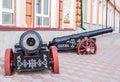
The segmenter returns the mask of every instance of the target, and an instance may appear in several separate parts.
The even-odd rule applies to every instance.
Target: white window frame
[[[42,5],[41,8],[42,6],[41,10],[41,14],[36,12],[36,0],[35,0],[34,5],[35,5],[34,10],[35,11],[34,14],[34,23],[35,27],[49,27],[50,25],[50,0],[48,0],[48,15],[46,15],[45,16],[44,11],[43,8],[44,10],[44,6],[43,3],[44,5],[44,0],[40,0],[42,1]],[[49,18],[49,25],[43,25],[43,19],[42,21],[42,25],[36,25],[36,19],[37,15],[39,17],[43,17],[41,18],[45,17]]]
[[[92,7],[92,22],[93,24],[97,24],[97,0],[93,0]]]
[[[0,25],[14,25],[14,0],[12,0],[12,9],[3,8],[2,6],[3,4],[2,5],[3,1],[4,0],[0,0],[1,4],[0,2]],[[2,12],[11,13],[13,14],[13,24],[2,24],[2,18],[3,20],[2,16]]]
[[[83,7],[84,13],[83,11],[84,18],[84,22],[87,22],[87,13],[88,15],[87,10],[88,10],[87,7],[87,0],[84,0],[84,9]]]
[[[2,0],[0,0],[0,24],[2,24]]]

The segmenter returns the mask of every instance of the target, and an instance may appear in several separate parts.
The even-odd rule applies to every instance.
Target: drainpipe
[[[115,12],[116,8],[115,4],[115,0],[114,1],[114,32],[115,30]]]
[[[83,26],[83,8],[82,3],[83,5],[82,0],[80,0],[80,4],[81,12],[80,10],[81,16],[81,22],[80,20],[82,30],[86,30]]]
[[[120,32],[120,13],[119,15],[119,34]]]
[[[108,26],[108,4],[109,0],[107,0],[106,3],[106,29]]]

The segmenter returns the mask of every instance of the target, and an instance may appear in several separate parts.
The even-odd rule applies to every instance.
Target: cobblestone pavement
[[[120,34],[115,34],[111,35],[106,35],[98,37],[97,36],[97,40],[98,50],[96,55],[77,55],[76,52],[65,52],[59,53],[60,70],[60,74],[53,74],[49,71],[34,72],[26,73],[16,73],[16,72],[11,76],[4,76],[3,58],[0,58],[0,82],[120,82]]]

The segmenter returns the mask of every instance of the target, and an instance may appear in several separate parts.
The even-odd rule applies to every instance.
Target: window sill
[[[74,29],[68,28],[61,29],[59,28],[45,27],[38,28],[38,27],[33,28],[31,27],[26,28],[28,27],[23,27],[9,26],[0,26],[0,31],[25,31],[29,30],[42,31],[76,31]]]

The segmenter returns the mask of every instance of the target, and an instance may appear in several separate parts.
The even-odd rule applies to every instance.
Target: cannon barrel
[[[108,27],[110,28],[106,28],[95,30],[88,32],[83,33],[82,36],[91,37],[99,35],[108,33],[113,32],[113,31],[112,27]]]
[[[113,31],[112,27],[108,27],[110,28],[105,28],[91,31],[87,32],[80,33],[66,36],[58,37],[53,39],[52,43],[57,43],[63,41],[65,41],[71,38],[78,38],[91,37],[99,35],[108,33],[113,32]]]
[[[21,35],[19,43],[21,48],[23,48],[21,49],[27,53],[37,53],[35,52],[40,50],[38,49],[40,49],[42,44],[43,44],[41,36],[39,35],[40,34],[34,31],[28,31],[26,32],[25,32]]]

